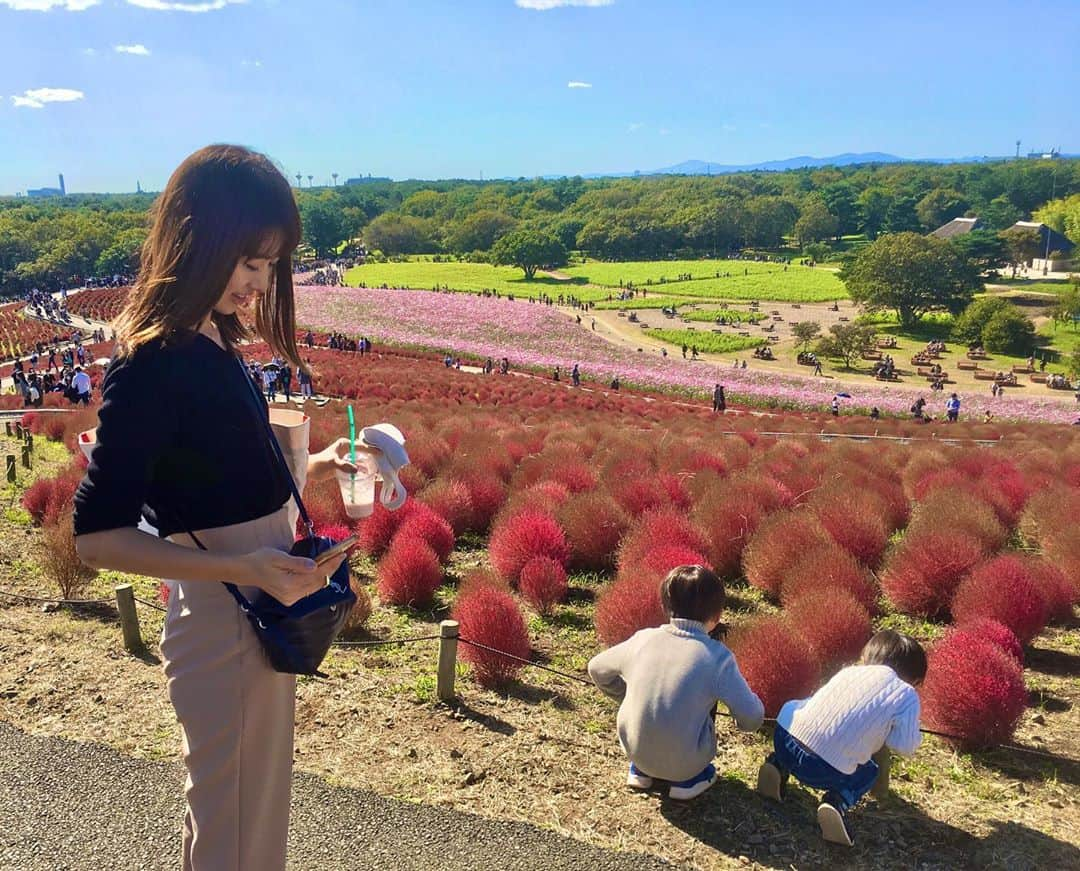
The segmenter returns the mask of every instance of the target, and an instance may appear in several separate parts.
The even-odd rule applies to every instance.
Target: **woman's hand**
[[[358,470],[357,466],[348,459],[350,452],[350,440],[343,437],[337,439],[322,451],[309,455],[307,480],[317,482],[333,478],[338,470],[351,474]],[[378,456],[379,450],[357,442],[355,447],[357,455]]]
[[[237,558],[237,570],[234,575],[234,582],[242,586],[255,586],[266,592],[284,605],[289,606],[325,586],[327,577],[333,574],[345,559],[345,555],[318,566],[313,560],[303,557],[297,557],[273,548],[262,548]]]

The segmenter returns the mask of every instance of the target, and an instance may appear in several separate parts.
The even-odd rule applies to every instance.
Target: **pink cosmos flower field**
[[[479,295],[398,289],[346,288],[300,285],[296,287],[297,323],[309,328],[368,336],[373,341],[495,358],[508,357],[513,367],[563,368],[567,373],[576,362],[585,378],[605,383],[617,375],[622,383],[699,395],[710,394],[716,382],[723,383],[729,396],[756,404],[805,409],[827,407],[838,388],[852,395],[840,401],[845,408],[868,409],[876,405],[883,413],[906,414],[917,395],[927,397],[929,414],[942,415],[947,394],[893,385],[839,385],[831,381],[752,368],[738,370],[702,361],[689,361],[671,353],[666,359],[653,352],[640,352],[603,341],[584,324],[579,325],[558,310],[519,299],[485,298]],[[962,415],[980,415],[987,408],[998,418],[1070,424],[1079,414],[1068,404],[1053,400],[1017,396],[1015,390],[1000,398],[980,394],[977,398],[961,395]]]

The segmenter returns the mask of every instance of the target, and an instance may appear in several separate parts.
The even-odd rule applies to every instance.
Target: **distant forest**
[[[612,179],[561,178],[506,181],[381,181],[296,191],[310,252],[325,257],[355,239],[382,258],[414,254],[446,254],[484,262],[496,241],[513,230],[528,230],[556,239],[565,248],[610,261],[723,254],[742,249],[774,250],[785,244],[819,255],[846,247],[845,239],[872,240],[884,233],[907,231],[927,232],[957,216],[976,213],[993,231],[1005,228],[1051,202],[1080,194],[1080,160],[1029,160],[943,165],[911,163],[835,167],[709,176],[658,176]],[[31,286],[55,287],[85,278],[135,271],[153,194],[128,195],[70,195],[62,199],[0,198],[0,291],[10,294]]]

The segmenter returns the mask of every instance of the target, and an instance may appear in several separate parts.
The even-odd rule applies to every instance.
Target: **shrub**
[[[503,578],[516,584],[523,566],[532,558],[540,556],[547,557],[565,567],[569,559],[569,549],[562,529],[550,514],[536,509],[524,509],[496,526],[490,538],[489,553],[492,565]]]
[[[949,531],[916,533],[909,531],[896,549],[891,552],[881,578],[882,590],[896,609],[906,614],[925,617],[939,617],[947,613],[957,587],[965,576],[985,555],[985,548],[978,539],[966,533]]]
[[[302,493],[304,503],[310,517],[316,527],[339,525],[349,525],[353,522],[347,515],[337,480],[307,482]],[[298,520],[298,531],[303,531],[302,520]]]
[[[350,612],[342,629],[342,635],[347,638],[361,631],[373,612],[373,603],[364,585],[360,583],[356,577],[350,577],[350,587],[356,597],[356,602]]]
[[[429,545],[441,562],[445,563],[449,558],[455,543],[454,533],[447,521],[428,506],[418,502],[402,522],[394,536],[394,541],[399,537],[411,537],[419,539]]]
[[[829,542],[827,534],[814,517],[807,511],[786,511],[774,513],[764,520],[747,544],[743,554],[743,570],[748,581],[774,599],[778,596],[784,572],[798,557],[824,542]]]
[[[597,485],[597,478],[592,469],[585,462],[570,462],[556,466],[548,473],[548,479],[563,485],[570,494],[593,491]]]
[[[341,541],[349,537],[354,534],[352,528],[342,525],[327,525],[321,526],[315,525],[315,535],[331,538],[336,541]],[[349,549],[350,554],[354,552],[358,546],[358,544]]]
[[[595,623],[598,636],[604,644],[610,646],[624,641],[640,629],[662,625],[667,622],[660,595],[660,583],[655,577],[638,574],[618,578],[603,589],[596,602]]]
[[[39,564],[44,574],[54,585],[63,599],[83,598],[90,582],[96,576],[97,572],[83,563],[78,557],[71,517],[69,515],[61,521],[44,527],[42,545],[39,556]]]
[[[519,583],[519,589],[523,597],[542,615],[549,615],[555,604],[565,600],[568,590],[566,572],[560,564],[547,557],[540,556],[530,560],[522,567]]]
[[[733,578],[738,575],[745,546],[761,521],[762,514],[759,508],[753,505],[722,505],[710,509],[704,508],[694,513],[694,519],[706,537],[708,544],[707,554],[711,565],[721,578]]]
[[[838,590],[847,593],[870,614],[877,614],[878,591],[868,570],[846,552],[838,549],[832,544],[823,542],[796,558],[792,565],[783,572],[779,596],[782,606],[787,608],[806,595],[812,595],[823,590]]]
[[[33,483],[25,490],[21,499],[21,505],[30,515],[34,523],[39,525],[43,523],[44,514],[53,490],[53,479],[41,478]]]
[[[865,565],[873,567],[878,564],[888,541],[888,534],[878,506],[865,499],[860,499],[853,493],[853,499],[845,502],[831,500],[814,506],[814,511],[822,525],[837,544]]]
[[[644,476],[628,476],[614,481],[610,486],[613,496],[630,517],[637,518],[648,512],[659,510],[670,503],[670,497],[654,473]]]
[[[995,551],[1003,546],[1008,536],[1008,532],[999,520],[992,507],[976,495],[958,490],[941,490],[934,493],[915,509],[907,533],[946,530],[954,532],[966,532],[978,539],[986,551]]]
[[[380,562],[377,571],[377,591],[382,602],[405,607],[423,608],[431,604],[435,592],[442,581],[442,573],[437,555],[427,543],[412,537],[396,537]]]
[[[645,513],[635,522],[624,537],[617,556],[617,564],[620,570],[627,568],[631,570],[640,565],[645,555],[659,543],[682,547],[692,551],[696,554],[703,554],[708,548],[704,538],[683,513],[673,508],[665,508]]]
[[[157,592],[157,596],[162,606],[168,608],[171,590],[170,586],[164,581],[159,581]]]
[[[953,736],[952,742],[966,750],[976,750],[1009,741],[1026,707],[1028,698],[1020,665],[994,643],[969,633],[957,632],[945,638],[931,650],[928,659],[928,670],[921,691],[923,721],[930,729]]]
[[[565,533],[570,552],[570,565],[579,570],[605,571],[613,568],[619,543],[628,526],[628,519],[622,510],[609,495],[601,492],[575,494],[557,511],[557,519]]]
[[[676,567],[690,565],[699,565],[710,567],[705,556],[691,549],[681,545],[659,543],[646,553],[640,563],[634,567],[625,566],[622,570],[623,574],[631,573],[647,575],[655,580],[658,585],[670,571]]]
[[[987,617],[997,620],[1014,632],[1023,645],[1029,643],[1045,626],[1048,612],[1047,603],[1031,569],[1030,562],[1017,555],[1007,554],[990,559],[974,569],[957,589],[952,604],[952,612],[955,622],[960,623],[979,617]]]
[[[490,586],[503,591],[510,592],[510,585],[490,568],[481,566],[468,570],[462,579],[458,587],[459,595],[476,586]]]
[[[784,610],[790,621],[810,647],[825,673],[831,673],[835,668],[856,660],[872,633],[871,619],[868,611],[845,590],[827,587],[801,596]]]
[[[1017,637],[1008,627],[996,620],[988,618],[974,618],[954,627],[952,631],[968,633],[993,643],[1012,657],[1018,664],[1023,665],[1024,658],[1023,647]]]
[[[477,585],[458,595],[452,617],[460,623],[460,638],[471,640],[524,659],[529,659],[531,649],[525,621],[511,594],[486,585]],[[498,687],[516,676],[524,664],[495,653],[462,642],[459,646],[462,660],[470,664],[479,683],[488,688]]]
[[[377,501],[373,513],[358,523],[357,528],[361,551],[372,557],[379,557],[385,552],[398,529],[416,505],[415,501],[410,497],[398,511],[390,511]]]
[[[506,500],[507,489],[504,483],[494,474],[476,474],[465,477],[464,483],[468,490],[473,511],[470,529],[482,534],[488,530],[497,512]]]
[[[472,527],[474,511],[470,492],[467,486],[460,481],[451,479],[433,481],[418,497],[418,501],[426,505],[449,524],[456,537]]]
[[[767,616],[741,625],[730,633],[728,644],[734,654],[740,671],[764,705],[766,716],[775,717],[785,701],[806,697],[814,688],[820,676],[820,667],[810,646],[784,616]]]
[[[1028,566],[1036,585],[1039,589],[1047,606],[1047,619],[1052,622],[1062,622],[1071,619],[1074,603],[1077,599],[1077,592],[1062,569],[1040,558],[1028,557]]]

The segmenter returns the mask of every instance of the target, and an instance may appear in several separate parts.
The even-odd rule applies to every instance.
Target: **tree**
[[[492,260],[497,265],[511,265],[523,269],[527,280],[532,280],[539,267],[556,267],[565,265],[567,258],[567,250],[559,240],[552,234],[530,229],[520,229],[507,234],[498,240],[492,248]]]
[[[982,339],[984,347],[990,351],[1010,354],[1020,356],[1031,353],[1034,345],[1035,329],[1031,320],[1027,317],[1014,305],[1009,304],[994,314],[983,328]]]
[[[1039,232],[1035,229],[1016,227],[1011,227],[999,234],[1005,244],[1010,264],[1015,278],[1018,267],[1026,264],[1041,254],[1041,238]]]
[[[819,322],[805,321],[793,324],[791,329],[793,336],[801,342],[803,350],[805,351],[813,339],[818,336],[821,330],[821,326]]]
[[[835,217],[837,224],[837,228],[833,235],[855,234],[859,226],[860,212],[855,193],[849,181],[839,181],[823,187],[820,192],[821,198],[831,215]]]
[[[1080,279],[1075,279],[1067,290],[1059,295],[1056,303],[1051,312],[1051,316],[1056,327],[1058,323],[1067,324],[1071,323],[1074,331],[1077,329],[1077,325],[1080,320]]]
[[[969,208],[969,204],[962,193],[953,189],[945,188],[936,188],[925,195],[916,205],[916,213],[923,226],[927,230],[933,230],[953,219],[962,215]]]
[[[981,274],[996,272],[1008,264],[1008,251],[1004,241],[998,234],[988,230],[975,230],[968,233],[952,237],[949,241],[961,256],[970,261]]]
[[[336,249],[348,236],[344,214],[340,206],[320,197],[304,196],[301,200],[299,206],[302,221],[304,241],[314,249],[319,257],[325,256]]]
[[[1003,297],[985,296],[971,302],[957,318],[951,330],[955,340],[969,344],[983,342],[983,330],[992,317],[1000,311],[1010,307],[1010,303]]]
[[[378,249],[388,255],[423,253],[435,250],[428,222],[420,218],[392,213],[384,213],[370,222],[364,230],[364,240],[368,248],[373,250]]]
[[[862,215],[862,230],[872,242],[886,225],[887,216],[892,200],[891,193],[879,187],[866,188],[859,196],[858,202]]]
[[[816,352],[819,356],[835,359],[843,359],[845,369],[852,369],[852,363],[863,351],[873,347],[875,339],[875,331],[872,325],[857,323],[838,323],[830,326],[829,333],[818,341]]]
[[[795,224],[794,231],[800,246],[836,237],[838,226],[838,221],[819,197],[811,197],[804,206],[801,214]]]
[[[992,230],[1002,230],[1010,227],[1021,218],[1023,213],[1006,196],[1002,195],[994,198],[979,210],[980,216]]]
[[[1080,194],[1075,194],[1066,198],[1053,200],[1034,212],[1032,216],[1033,220],[1040,221],[1060,233],[1064,234],[1075,243],[1080,244]]]
[[[448,236],[447,245],[453,252],[463,253],[490,249],[496,240],[514,228],[517,222],[510,216],[504,213],[492,210],[482,210],[468,216]]]
[[[896,233],[912,231],[919,231],[921,227],[916,208],[916,201],[914,197],[906,194],[899,194],[893,198],[887,210],[885,224],[885,228],[891,233]]]
[[[929,311],[944,310],[956,314],[962,311],[983,283],[973,265],[961,257],[947,241],[911,232],[884,235],[861,250],[843,266],[839,274],[853,300],[869,311],[889,309],[896,312],[902,327],[911,328]]]

